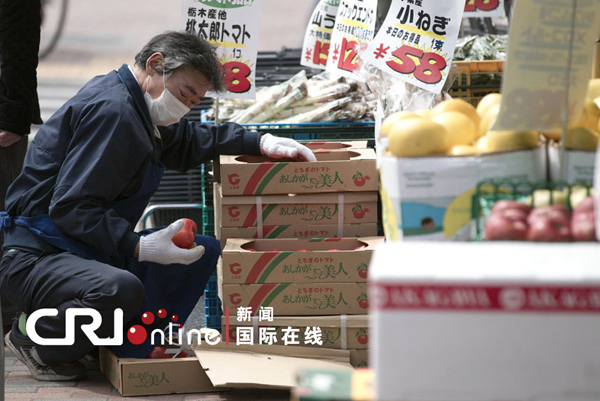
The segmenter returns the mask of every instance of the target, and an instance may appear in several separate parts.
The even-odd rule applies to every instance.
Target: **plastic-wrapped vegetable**
[[[335,110],[346,106],[352,102],[351,97],[344,97],[346,98],[337,99],[330,102],[326,103],[314,110],[309,112],[298,115],[277,122],[282,124],[286,123],[290,124],[295,123],[318,122],[325,118],[329,113]]]
[[[307,96],[307,87],[305,83],[302,83],[301,85],[294,89],[288,94],[277,101],[274,106],[267,109],[257,116],[251,121],[258,123],[267,121],[284,109],[294,103],[296,103]]]

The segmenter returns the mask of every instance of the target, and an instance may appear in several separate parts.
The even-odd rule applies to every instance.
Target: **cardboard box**
[[[106,347],[100,347],[100,361],[101,371],[122,396],[141,396],[182,393],[198,393],[220,391],[225,389],[223,388],[217,390],[209,379],[196,357],[168,359],[149,359],[119,358]]]
[[[219,191],[217,205],[215,213],[220,213],[219,219],[222,227],[251,227],[289,225],[317,225],[373,223],[377,223],[377,192],[334,193],[294,195],[240,196],[222,196],[221,185],[214,188]]]
[[[343,142],[327,141],[312,141],[306,142],[302,140],[298,141],[313,151],[324,150],[366,149],[368,146],[368,141],[364,140],[348,141]]]
[[[148,396],[170,394],[220,392],[236,388],[289,389],[298,386],[297,373],[305,369],[331,369],[353,371],[349,362],[350,352],[346,350],[324,349],[314,349],[306,347],[226,344],[222,342],[211,346],[204,342],[194,345],[194,356],[185,358],[165,359],[152,359],[118,358],[106,347],[100,347],[100,363],[102,372],[122,396]],[[263,394],[267,399],[269,394]]]
[[[354,370],[349,363],[349,351],[340,350],[278,345],[238,345],[221,342],[215,345],[200,344],[195,348],[195,353],[201,365],[205,367],[207,375],[216,388],[269,388],[290,389],[298,386],[298,373],[305,369],[332,369],[350,371]],[[264,399],[269,399],[266,395]]]
[[[248,321],[238,321],[237,316],[230,316],[228,321],[226,317],[222,318],[223,335],[228,334],[230,342],[236,342],[238,327],[245,331],[251,329],[253,333],[254,343],[260,344],[260,335],[259,328],[275,328],[278,344],[282,343],[284,334],[283,329],[293,328],[299,333],[299,345],[320,348],[351,349],[350,360],[352,365],[352,351],[358,349],[365,350],[368,346],[368,315],[312,316],[311,317],[301,316],[286,317],[274,316],[270,322],[255,315]],[[312,331],[316,327],[320,328],[322,344],[313,343],[312,338],[304,338],[307,327]]]
[[[594,175],[595,151],[569,150],[565,150],[564,155],[564,159],[565,167],[563,180],[569,183],[578,182],[585,182],[592,183]],[[549,176],[550,180],[556,181],[560,180],[561,167],[560,158],[560,149],[556,143],[549,143],[547,150],[548,154]]]
[[[405,242],[387,243],[376,250],[370,266],[369,294],[372,304],[369,312],[372,341],[370,351],[371,366],[376,372],[376,400],[462,400],[466,401],[517,400],[554,400],[597,399],[600,392],[600,348],[597,340],[600,336],[600,271],[597,265],[600,258],[600,246],[592,243],[525,243],[507,242]],[[402,255],[402,263],[398,263],[398,255]]]
[[[391,241],[403,240],[472,240],[474,232],[471,213],[473,196],[477,185],[484,180],[497,179],[509,179],[517,181],[532,181],[545,180],[547,175],[545,146],[532,149],[491,153],[477,156],[445,157],[398,158],[382,156],[380,169],[381,178],[381,195],[383,226],[386,238]]]
[[[222,304],[225,316],[237,315],[237,309],[242,307],[252,314],[258,314],[261,307],[273,307],[273,315],[290,316],[312,316],[342,314],[367,314],[369,304],[365,283],[285,283],[281,284],[270,283],[245,285],[237,284],[226,284],[222,286]]]
[[[375,162],[375,152],[371,149],[352,149],[348,150],[316,151],[317,162],[303,162],[277,161],[261,156],[220,156],[220,162],[221,180],[223,195],[255,195],[301,193],[377,191],[378,186]]]
[[[216,236],[221,242],[222,249],[224,248],[229,238],[237,238],[254,239],[265,238],[269,239],[280,238],[293,238],[306,239],[317,238],[358,237],[370,237],[377,236],[377,223],[366,223],[362,224],[345,224],[340,227],[336,225],[317,225],[319,226],[298,225],[263,226],[260,236],[258,227],[228,227],[224,228],[216,225]]]
[[[368,265],[374,248],[383,241],[383,237],[367,237],[363,238],[295,239],[229,239],[222,253],[222,271],[218,272],[224,284],[298,283],[339,283],[366,282]]]
[[[351,365],[355,368],[364,368],[369,366],[369,349],[350,349],[350,361]]]

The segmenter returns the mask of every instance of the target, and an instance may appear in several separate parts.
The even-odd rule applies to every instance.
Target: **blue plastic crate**
[[[221,331],[221,316],[207,316],[206,319],[206,327],[217,330]]]

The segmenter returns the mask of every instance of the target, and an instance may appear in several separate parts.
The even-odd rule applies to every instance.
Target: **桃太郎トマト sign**
[[[225,71],[226,92],[222,94],[211,93],[207,96],[240,99],[255,99],[255,78],[261,7],[262,0],[184,0],[182,4],[182,19],[183,29],[199,36],[218,48],[218,54]]]
[[[456,1],[451,2],[447,1],[423,0],[419,1],[405,0],[395,0],[391,5],[383,25],[362,56],[363,60],[372,64],[381,70],[416,86],[435,93],[440,92],[447,78],[454,52],[456,41],[461,24],[464,4]]]

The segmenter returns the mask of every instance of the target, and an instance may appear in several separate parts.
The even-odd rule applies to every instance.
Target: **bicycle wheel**
[[[62,33],[66,17],[68,4],[68,0],[42,0],[42,18],[41,31],[40,46],[38,56],[40,60],[48,56],[55,48]]]

